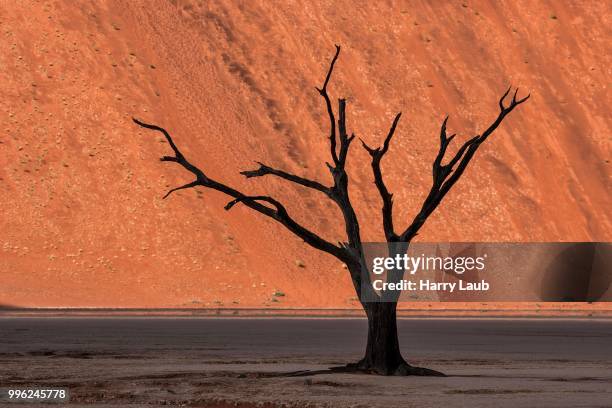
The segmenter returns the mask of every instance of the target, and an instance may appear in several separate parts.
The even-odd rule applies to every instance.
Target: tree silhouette
[[[355,136],[347,133],[346,118],[346,99],[338,99],[337,118],[327,88],[340,52],[340,46],[337,46],[322,87],[316,89],[324,99],[329,120],[329,141],[332,161],[326,163],[333,180],[333,185],[327,185],[260,163],[258,169],[240,172],[248,178],[274,176],[323,193],[338,206],[343,216],[347,242],[332,243],[319,236],[292,218],[283,204],[268,195],[247,195],[223,183],[210,178],[182,154],[170,135],[164,128],[133,119],[136,124],[145,128],[161,132],[174,152],[174,156],[163,156],[160,160],[178,163],[195,176],[194,181],[168,191],[164,198],[176,191],[198,186],[206,187],[224,193],[233,198],[224,208],[229,210],[239,203],[277,221],[314,248],[328,253],[345,263],[358,296],[362,293],[362,269],[364,258],[359,222],[349,196],[348,177],[345,167],[350,146]],[[517,88],[508,105],[504,104],[512,88],[508,88],[499,101],[500,112],[495,120],[481,135],[477,135],[466,141],[446,164],[442,164],[448,147],[455,135],[448,136],[446,130],[448,115],[441,125],[439,150],[432,166],[433,184],[420,210],[406,229],[399,233],[395,230],[393,216],[393,196],[385,185],[381,169],[381,161],[388,150],[402,113],[397,113],[381,148],[371,148],[362,141],[363,146],[370,155],[375,184],[382,199],[382,224],[387,243],[402,243],[405,250],[424,223],[464,172],[479,147],[497,128],[511,111],[530,97],[517,99]],[[364,358],[358,362],[342,368],[346,371],[357,371],[387,375],[444,375],[434,370],[411,366],[402,357],[399,346],[396,321],[397,296],[384,302],[360,300],[368,319],[368,339]]]

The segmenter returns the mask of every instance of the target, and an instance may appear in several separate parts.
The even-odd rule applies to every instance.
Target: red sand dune
[[[2,84],[0,154],[0,303],[19,306],[193,307],[355,307],[349,276],[336,260],[309,248],[279,226],[239,206],[227,212],[222,209],[228,198],[206,190],[187,190],[161,200],[166,190],[190,179],[179,167],[157,160],[170,149],[158,134],[141,130],[129,120],[133,116],[168,128],[187,156],[214,177],[250,192],[267,192],[285,202],[294,216],[332,241],[344,239],[338,211],[321,196],[275,179],[245,180],[240,174],[257,160],[329,183],[326,117],[322,100],[313,87],[320,86],[336,43],[344,47],[329,89],[333,97],[347,97],[349,129],[372,145],[380,143],[396,111],[404,112],[399,130],[383,166],[388,185],[395,194],[397,225],[405,225],[418,209],[431,183],[430,165],[437,149],[439,126],[445,114],[450,114],[449,130],[464,139],[484,129],[497,114],[497,100],[510,83],[533,95],[530,101],[516,110],[486,144],[457,186],[417,237],[425,241],[611,241],[610,196],[610,3],[585,1],[576,3],[519,1],[397,2],[367,6],[348,1],[286,2],[109,1],[80,4],[64,0],[5,2],[0,5],[0,80]],[[380,199],[373,185],[367,154],[356,142],[349,161],[352,194],[366,240],[381,240]],[[271,296],[277,289],[286,296]]]

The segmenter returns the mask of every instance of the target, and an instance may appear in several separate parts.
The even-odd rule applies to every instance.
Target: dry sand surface
[[[143,407],[167,405],[197,407],[418,407],[609,407],[612,399],[612,321],[599,319],[405,319],[398,323],[405,358],[413,363],[444,371],[448,378],[387,377],[341,374],[286,376],[292,371],[319,370],[359,359],[364,347],[366,323],[363,319],[180,319],[140,318],[54,319],[2,318],[0,324],[0,386],[67,386],[72,394],[70,406]]]
[[[222,210],[227,198],[204,190],[183,191],[162,202],[164,191],[190,180],[178,167],[157,160],[169,150],[160,136],[137,128],[129,119],[133,116],[168,127],[189,158],[213,176],[251,193],[268,192],[288,203],[291,214],[333,242],[344,239],[338,211],[319,196],[274,179],[245,180],[238,171],[253,168],[255,160],[329,183],[325,161],[329,159],[325,109],[314,87],[320,85],[337,42],[344,48],[330,87],[332,97],[347,97],[349,130],[372,145],[380,143],[396,111],[404,114],[384,167],[387,183],[395,195],[397,227],[405,226],[418,209],[431,182],[431,164],[437,148],[439,127],[445,114],[450,114],[449,130],[462,140],[483,130],[496,115],[497,100],[510,83],[533,95],[530,101],[512,114],[482,149],[472,166],[417,238],[430,241],[610,241],[610,56],[609,52],[611,1],[548,2],[544,1],[387,2],[369,6],[348,1],[285,2],[281,1],[85,1],[0,1],[0,204],[0,304],[25,307],[356,307],[348,275],[338,262],[309,248],[280,227],[238,206],[229,213]],[[373,186],[367,155],[356,142],[349,163],[352,196],[362,221],[364,240],[381,240],[380,200]]]

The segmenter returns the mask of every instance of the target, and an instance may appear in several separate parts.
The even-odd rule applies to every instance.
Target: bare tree
[[[335,244],[324,239],[296,221],[279,201],[267,195],[247,195],[223,183],[210,178],[183,155],[168,132],[163,128],[133,119],[139,126],[160,132],[164,135],[173,151],[174,156],[162,156],[161,161],[176,162],[195,176],[194,180],[182,186],[171,189],[163,198],[178,190],[199,186],[210,188],[226,194],[232,198],[224,208],[228,210],[240,203],[260,213],[277,221],[314,248],[328,253],[346,264],[356,291],[359,297],[362,287],[363,248],[360,233],[359,222],[349,196],[346,162],[351,144],[355,137],[347,132],[346,119],[346,99],[339,99],[336,113],[327,90],[341,47],[337,47],[322,87],[316,89],[324,99],[329,120],[329,135],[331,162],[326,163],[333,180],[333,185],[328,185],[259,163],[259,168],[241,172],[246,178],[269,176],[274,176],[324,194],[338,206],[343,216],[346,233],[346,241]],[[381,168],[381,161],[388,150],[402,113],[397,113],[381,148],[372,148],[361,142],[370,155],[375,184],[382,199],[382,224],[387,243],[403,243],[405,250],[424,223],[464,172],[479,147],[495,130],[513,109],[528,99],[530,95],[518,100],[516,89],[507,107],[505,101],[511,91],[510,87],[499,100],[500,111],[496,119],[482,134],[474,136],[462,145],[446,164],[442,164],[448,147],[455,135],[446,135],[447,116],[442,123],[440,134],[440,146],[432,167],[433,184],[419,212],[406,229],[399,233],[395,230],[393,216],[393,197],[384,183]],[[346,371],[359,371],[387,375],[445,375],[434,370],[412,366],[405,361],[401,354],[398,339],[396,320],[397,297],[391,301],[381,302],[360,300],[368,319],[368,339],[364,358],[358,362],[341,368]]]

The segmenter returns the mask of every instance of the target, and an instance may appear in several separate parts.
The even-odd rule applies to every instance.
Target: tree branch
[[[260,177],[268,175],[273,175],[292,182],[324,193],[329,196],[330,192],[330,188],[316,181],[295,175],[282,170],[276,169],[259,162],[256,162],[261,166],[255,170],[242,171],[240,173],[248,178],[256,177]]]
[[[504,103],[511,89],[510,86],[499,100],[500,111],[497,117],[481,135],[477,135],[464,143],[446,165],[442,165],[447,148],[455,135],[447,136],[446,132],[447,116],[442,124],[440,135],[440,145],[438,153],[432,167],[433,183],[430,191],[423,204],[421,209],[407,229],[400,235],[400,240],[407,242],[414,238],[426,220],[437,207],[445,196],[462,175],[481,144],[496,130],[506,116],[519,105],[525,102],[530,97],[529,93],[526,97],[517,100],[518,88],[516,89],[508,107]]]
[[[368,152],[372,158],[372,163],[371,163],[375,181],[375,183],[383,202],[382,212],[383,224],[383,228],[387,242],[393,242],[399,239],[398,235],[394,231],[392,210],[393,206],[393,196],[388,190],[384,182],[381,169],[381,162],[383,157],[387,152],[389,148],[390,142],[394,134],[399,121],[401,117],[401,112],[396,115],[396,116],[381,148],[370,148],[362,139],[362,145]]]
[[[348,190],[348,176],[345,169],[346,162],[350,145],[355,136],[352,133],[349,137],[346,128],[346,99],[338,99],[338,121],[336,130],[336,121],[330,98],[327,89],[336,62],[339,56],[341,50],[340,46],[336,45],[336,52],[331,62],[322,87],[316,88],[319,93],[324,99],[329,119],[330,127],[330,147],[333,164],[326,163],[334,180],[334,185],[328,189],[330,198],[337,204],[343,215],[348,242],[345,246],[353,250],[349,251],[354,257],[356,253],[355,249],[360,248],[361,242],[358,219],[350,201]],[[339,140],[340,145],[339,154],[337,150],[337,144]]]
[[[346,126],[346,99],[338,99],[339,108],[339,112],[338,127],[340,143],[341,143],[340,149],[340,153],[336,162],[336,167],[343,167],[345,166],[349,148],[351,143],[355,137],[353,133],[349,138],[347,133]]]
[[[196,186],[201,185],[198,181],[199,180],[196,180],[192,182],[179,187],[174,188],[168,191],[162,198],[162,199],[166,199],[170,194],[174,192],[182,189],[186,189],[191,188]]]
[[[158,131],[162,133],[171,147],[175,155],[174,157],[170,156],[163,156],[159,161],[168,161],[175,162],[181,165],[186,169],[196,176],[196,180],[200,186],[207,179],[203,172],[195,166],[188,161],[186,159],[175,144],[171,136],[165,129],[158,126],[149,124],[142,122],[135,118],[131,118],[135,123],[140,126],[148,129]]]
[[[271,167],[259,162],[260,167],[255,170],[251,170],[240,172],[248,178],[273,175],[303,186],[322,192],[332,199],[338,206],[342,213],[345,223],[345,229],[347,234],[348,244],[341,244],[345,249],[352,248],[353,250],[346,252],[355,255],[354,249],[359,248],[361,243],[358,220],[349,198],[348,189],[348,176],[345,170],[345,166],[350,146],[355,137],[353,134],[348,135],[346,125],[346,99],[338,99],[338,118],[337,123],[327,89],[336,62],[340,53],[340,46],[336,45],[336,52],[331,62],[322,87],[316,89],[324,99],[330,123],[330,147],[333,164],[326,163],[334,180],[333,186],[329,187],[318,182],[277,169]],[[338,150],[338,141],[340,145]]]
[[[348,242],[348,247],[358,250],[360,256],[361,241],[359,224],[358,219],[351,202],[348,190],[348,175],[345,168],[347,158],[350,145],[354,138],[354,135],[348,136],[346,128],[346,99],[338,99],[338,106],[339,113],[338,126],[339,133],[338,138],[340,142],[340,153],[334,165],[327,164],[335,183],[331,189],[331,197],[337,204],[343,215]],[[355,254],[355,251],[350,252]]]
[[[335,64],[339,55],[340,51],[340,46],[335,44],[336,52],[332,60],[323,85],[322,88],[316,88],[319,93],[324,98],[330,122],[330,146],[332,158],[334,163],[338,164],[338,158],[336,150],[336,126],[334,114],[332,106],[331,101],[327,92],[327,86],[330,80],[333,70]]]
[[[168,197],[172,192],[197,186],[203,186],[221,192],[234,198],[225,208],[230,209],[236,204],[241,202],[246,206],[279,222],[292,232],[314,248],[327,252],[346,263],[351,258],[348,251],[325,240],[296,222],[288,213],[285,207],[279,201],[267,196],[248,196],[229,186],[214,180],[208,177],[197,167],[188,161],[175,144],[168,132],[159,126],[147,124],[138,120],[133,117],[133,121],[140,126],[149,129],[161,132],[166,138],[176,156],[163,156],[161,160],[175,162],[179,164],[196,176],[196,180],[171,190],[164,197]],[[273,208],[260,203],[261,201],[272,204]]]
[[[262,201],[267,202],[271,204],[275,207],[277,211],[281,210],[281,211],[286,213],[284,206],[277,201],[272,198],[268,196],[242,196],[236,198],[225,205],[224,209],[229,210],[235,205],[239,203],[244,202],[251,201],[249,202],[258,201]]]

